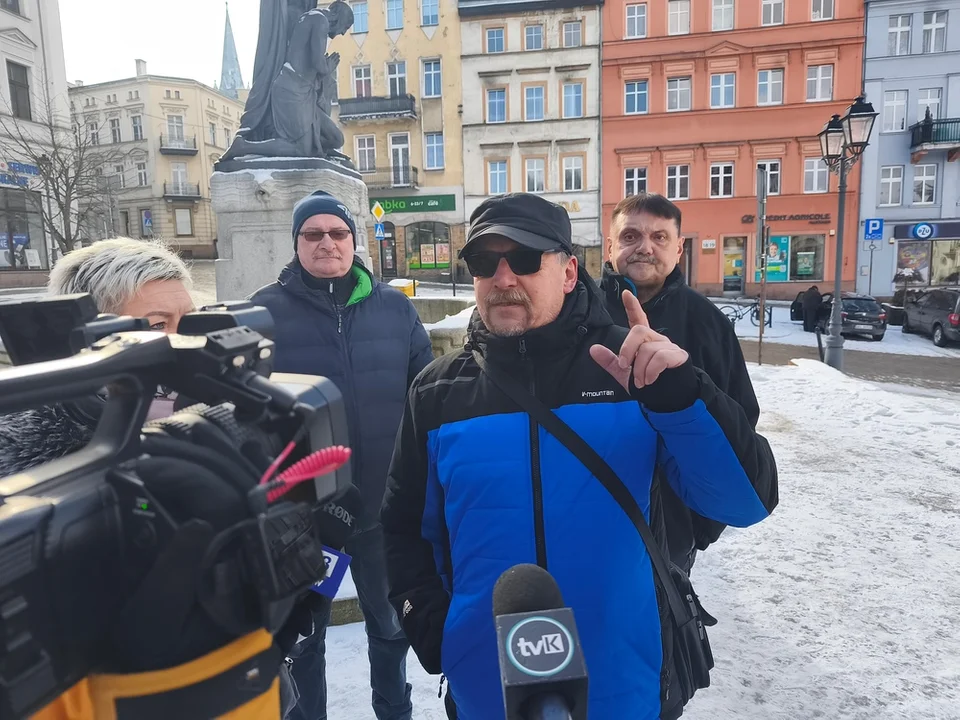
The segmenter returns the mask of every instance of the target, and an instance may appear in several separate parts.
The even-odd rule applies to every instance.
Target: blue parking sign
[[[866,219],[865,223],[864,240],[883,240],[883,234],[884,222],[882,218],[873,218],[871,219]]]

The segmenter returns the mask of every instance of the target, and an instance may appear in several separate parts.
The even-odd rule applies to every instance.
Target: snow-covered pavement
[[[764,412],[759,429],[771,440],[780,468],[780,506],[769,520],[747,530],[729,529],[715,546],[699,557],[693,576],[706,608],[721,620],[710,634],[716,661],[711,688],[699,692],[683,717],[692,720],[960,720],[960,632],[957,628],[960,570],[960,395],[907,392],[844,377],[818,362],[800,361],[798,366],[750,368]],[[362,626],[354,625],[328,630],[329,720],[365,720],[372,717]],[[425,675],[412,653],[408,665],[418,720],[444,720],[437,694],[438,678]]]

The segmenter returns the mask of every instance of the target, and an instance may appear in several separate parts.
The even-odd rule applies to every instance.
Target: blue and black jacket
[[[535,562],[553,574],[576,618],[590,676],[589,717],[646,720],[678,716],[670,623],[647,552],[634,526],[601,484],[559,443],[481,374],[469,349],[438,359],[418,376],[409,392],[380,517],[385,534],[390,594],[412,646],[427,672],[446,674],[460,720],[496,720],[504,716],[492,606],[492,587],[501,573],[515,564]],[[590,358],[588,348],[596,342],[618,351],[628,331],[613,324],[589,278],[568,295],[559,319],[549,325],[511,339],[491,336],[478,321],[471,330],[471,343],[488,361],[513,374],[595,448],[632,491],[658,537],[664,536],[654,469],[659,462],[679,496],[699,513],[730,525],[746,526],[764,519],[777,501],[776,471],[766,441],[756,433],[741,408],[690,363],[663,373],[656,383],[630,394]]]

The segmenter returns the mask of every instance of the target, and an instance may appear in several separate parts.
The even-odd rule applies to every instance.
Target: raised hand
[[[665,370],[681,366],[689,359],[687,352],[659,333],[651,329],[646,315],[639,300],[627,290],[622,293],[622,299],[630,326],[629,332],[622,345],[618,355],[602,345],[593,345],[590,349],[591,358],[620,383],[625,389],[629,390],[629,379],[632,373],[636,387],[641,388],[653,384]]]

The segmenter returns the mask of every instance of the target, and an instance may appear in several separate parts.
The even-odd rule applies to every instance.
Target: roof
[[[194,79],[169,76],[154,75],[150,74],[91,84],[75,85],[69,86],[69,94],[82,94],[92,89],[98,90],[117,86],[124,86],[146,82],[180,83],[199,87],[219,96],[226,100],[243,105],[240,101],[224,94],[218,90]]]

